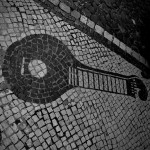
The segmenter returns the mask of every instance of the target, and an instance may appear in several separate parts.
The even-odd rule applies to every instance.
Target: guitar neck
[[[75,87],[82,87],[82,88],[98,90],[113,93],[127,95],[133,96],[134,98],[134,89],[129,89],[130,87],[128,83],[128,79],[121,77],[116,76],[114,75],[106,74],[98,72],[96,72],[92,70],[88,70],[81,68],[77,68],[79,67],[73,68],[74,67],[70,68],[69,69],[69,84],[74,86]]]

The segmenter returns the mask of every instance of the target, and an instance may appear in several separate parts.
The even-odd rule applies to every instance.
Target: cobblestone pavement
[[[32,0],[2,0],[0,3],[0,99],[0,150],[129,150],[149,150],[150,140],[150,80],[142,78],[140,69],[101,43],[92,38],[54,13]],[[62,3],[59,7],[67,12],[70,9]],[[49,0],[56,6],[58,5],[59,0]],[[138,96],[138,88],[140,91]]]
[[[149,32],[149,23],[150,19],[149,15],[150,9],[150,4],[149,0],[142,1],[140,0],[136,0],[132,1],[128,0],[124,1],[120,0],[72,0],[61,0],[64,2],[68,5],[72,7],[74,7],[83,14],[89,18],[93,21],[106,29],[109,33],[113,34],[119,39],[125,43],[129,46],[134,50],[139,52],[146,57],[146,53],[147,55],[148,53],[147,49],[149,48],[148,44],[148,40],[147,40]],[[149,57],[146,58],[149,59]]]

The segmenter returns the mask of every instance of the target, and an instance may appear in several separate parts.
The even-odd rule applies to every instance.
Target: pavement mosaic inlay
[[[150,140],[150,80],[143,78],[141,74],[141,70],[118,55],[111,49],[96,41],[84,32],[71,25],[79,22],[73,20],[71,24],[47,9],[32,0],[1,0],[0,3],[0,150],[130,150],[149,150]],[[41,2],[47,3],[48,7],[58,7],[68,14],[71,10],[59,0],[42,0]],[[95,24],[83,17],[81,18],[92,28]],[[80,19],[80,13],[74,12],[70,12],[76,19]],[[110,35],[106,32],[102,31],[105,36],[111,39]],[[124,44],[120,45],[124,50]]]
[[[98,86],[97,90],[100,90],[120,94],[128,95],[134,97],[136,96],[136,88],[139,88],[139,97],[143,100],[147,100],[147,91],[145,86],[143,82],[135,76],[125,76],[108,72],[106,72],[86,66],[82,64],[72,55],[70,51],[62,42],[55,38],[49,35],[42,35],[33,35],[25,38],[18,42],[13,43],[6,52],[2,69],[3,75],[10,86],[12,91],[21,99],[32,102],[37,103],[46,103],[51,102],[55,100],[70,89],[78,86],[89,89],[96,89],[96,85]],[[94,76],[97,76],[97,81],[95,80]],[[110,88],[111,82],[113,88]],[[84,76],[85,72],[88,75]],[[108,76],[109,78],[109,86],[108,83]],[[115,82],[112,83],[113,78]],[[103,88],[100,87],[103,86]]]

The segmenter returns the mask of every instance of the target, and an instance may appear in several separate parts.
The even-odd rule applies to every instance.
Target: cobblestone
[[[82,23],[87,24],[87,19],[88,21],[87,17],[83,16],[84,15],[81,15],[80,20]]]
[[[60,3],[59,5],[61,9],[67,13],[70,13],[70,7],[63,3]]]
[[[92,21],[88,19],[87,24],[89,27],[93,29],[95,25],[96,24]]]
[[[100,34],[103,35],[104,31],[105,30],[101,27],[97,25],[95,27],[95,31]]]
[[[77,19],[81,18],[80,17],[80,13],[75,10],[74,9],[71,13],[71,15]]]
[[[59,4],[59,0],[49,0],[50,2],[57,6]]]
[[[141,70],[114,52],[113,48],[107,48],[105,44],[107,39],[117,45],[123,50],[129,54],[133,54],[137,59],[138,55],[132,53],[132,49],[110,34],[109,27],[105,31],[102,27],[109,22],[110,15],[106,14],[108,20],[99,16],[95,16],[95,9],[101,8],[108,12],[114,3],[105,1],[103,6],[98,0],[94,0],[87,8],[83,8],[83,14],[79,9],[73,10],[81,3],[76,1],[76,6],[73,5],[74,0],[67,2],[73,4],[67,5],[66,1],[50,0],[37,2],[25,0],[23,4],[20,0],[16,3],[10,0],[0,2],[0,6],[10,12],[9,15],[2,12],[0,25],[5,26],[5,30],[0,31],[2,41],[0,47],[5,53],[2,69],[0,74],[7,83],[7,88],[13,93],[7,92],[2,92],[4,93],[0,99],[0,137],[2,134],[2,140],[0,149],[16,150],[18,149],[22,150],[29,149],[33,150],[37,149],[42,150],[47,149],[59,150],[73,149],[78,150],[103,149],[101,150],[116,149],[138,149],[143,150],[149,146],[149,131],[146,127],[150,120],[148,115],[149,109],[149,85],[150,81],[141,77]],[[93,27],[93,34],[97,36],[94,30],[103,37],[99,42],[80,30],[92,30]],[[145,94],[147,99],[142,101],[140,97],[136,97],[136,94],[132,93],[132,89],[136,90],[138,87],[144,96],[144,88],[148,91],[148,95]],[[79,21],[78,28],[76,28],[74,19]],[[60,6],[62,15],[58,17]],[[119,25],[120,29],[123,33],[125,29]],[[100,25],[99,19],[104,19]],[[143,58],[139,58],[143,63]],[[70,20],[69,15],[71,16],[72,22]],[[87,25],[91,28],[86,29]],[[92,17],[90,19],[84,16]],[[142,85],[141,89],[138,84]],[[101,43],[104,39],[105,42]],[[47,70],[46,74],[44,70]]]

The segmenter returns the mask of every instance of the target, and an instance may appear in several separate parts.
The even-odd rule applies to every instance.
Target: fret
[[[71,68],[69,66],[69,84],[71,84]]]
[[[123,84],[123,80],[121,79],[119,79],[120,89],[121,93],[124,94]]]
[[[82,71],[80,70],[78,70],[78,76],[79,84],[78,85],[82,87],[83,87],[83,80]]]
[[[72,78],[71,82],[73,86],[74,84],[74,80],[73,69],[75,68],[71,68],[71,80]]]
[[[94,74],[96,73],[93,73],[93,84],[95,90],[95,81]]]
[[[112,85],[112,91],[116,93],[116,85],[115,78],[113,77],[111,77]]]
[[[89,72],[89,86],[90,88],[94,88],[94,84],[93,73]]]
[[[75,77],[74,68],[72,68],[72,72],[73,80],[73,85],[75,85]]]
[[[112,85],[111,80],[111,76],[108,76],[108,85],[109,83],[108,88],[111,93],[112,89]]]
[[[106,75],[103,76],[104,86],[104,90],[107,91],[108,91],[108,88],[107,77]]]
[[[123,85],[125,93],[126,95],[127,93],[127,85],[126,80],[123,81]]]
[[[24,69],[25,59],[24,56],[22,60],[21,71],[21,75],[24,75]]]
[[[83,88],[84,86],[84,75],[83,74],[84,70],[80,70],[82,71],[82,76]]]
[[[89,84],[88,78],[88,74],[87,71],[83,71],[84,84],[84,87],[87,88],[88,88]]]
[[[74,68],[74,73],[75,83],[74,81],[76,87],[78,85],[77,82],[77,70],[78,69]]]
[[[99,74],[99,84],[100,90],[103,90],[103,76]]]
[[[120,90],[119,79],[117,78],[116,77],[116,81],[117,93],[121,93]]]
[[[95,89],[99,89],[99,88],[98,75],[99,74],[94,73],[94,77],[95,85]]]

